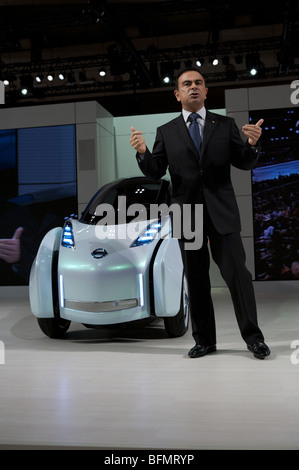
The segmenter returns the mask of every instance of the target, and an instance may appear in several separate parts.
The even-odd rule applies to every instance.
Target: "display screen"
[[[0,192],[0,198],[8,198],[16,196],[18,193],[17,166],[17,155],[16,136],[17,130],[0,130],[0,175],[1,179]]]
[[[65,125],[0,131],[0,176],[1,180],[0,207],[0,285],[28,285],[31,266],[43,237],[52,228],[63,225],[65,218],[76,213],[77,209],[76,142],[75,135],[75,125]]]
[[[250,122],[257,122],[262,116],[264,119],[261,142],[261,153],[259,161],[252,173],[252,186],[254,226],[255,274],[255,279],[263,281],[268,280],[294,280],[299,279],[299,108],[283,108],[250,112]]]

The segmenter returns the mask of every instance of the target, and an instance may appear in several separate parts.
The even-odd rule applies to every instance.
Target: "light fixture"
[[[0,76],[0,80],[3,82],[5,86],[9,86],[10,85],[15,81],[17,80],[17,76],[11,73],[5,73]]]
[[[47,80],[51,82],[54,80],[54,73],[53,72],[49,72],[47,76]]]
[[[64,72],[60,72],[58,75],[59,80],[63,81],[65,78],[65,73]]]
[[[23,75],[25,76],[20,76],[20,80],[21,94],[25,96],[26,95],[33,89],[33,79],[31,75]]]
[[[219,62],[219,61],[216,57],[212,57],[210,60],[212,65],[215,66],[217,66]]]
[[[205,61],[203,58],[200,58],[196,60],[196,65],[199,67],[203,66],[203,65]]]
[[[43,75],[44,74],[40,73],[36,75],[35,79],[37,83],[41,83],[43,79]]]
[[[257,53],[250,53],[246,54],[246,67],[248,71],[251,76],[257,76],[262,68],[261,65],[259,53],[255,52]]]
[[[99,76],[103,77],[106,76],[106,70],[103,68],[101,68],[98,73],[99,75]]]
[[[169,61],[170,62],[162,62],[160,65],[161,79],[163,83],[167,85],[173,82],[174,78],[174,66],[173,62]]]

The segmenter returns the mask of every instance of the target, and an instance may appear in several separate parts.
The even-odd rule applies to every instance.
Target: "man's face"
[[[194,112],[200,109],[204,104],[207,94],[208,90],[205,86],[205,82],[202,76],[199,72],[193,71],[187,71],[180,76],[178,82],[178,90],[174,91],[177,101],[181,102],[183,109],[189,111]]]

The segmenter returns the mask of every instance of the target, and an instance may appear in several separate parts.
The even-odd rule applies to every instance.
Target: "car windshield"
[[[107,223],[107,213],[113,211],[113,223],[117,224],[128,223],[136,217],[140,218],[144,220],[149,219],[150,215],[150,204],[160,204],[168,202],[168,181],[164,180],[150,180],[146,178],[137,178],[135,179],[129,179],[107,184],[98,191],[87,206],[81,217],[80,222],[93,225],[100,223],[105,217],[105,223]],[[145,210],[141,211],[136,207],[137,212],[135,214],[133,204],[141,204]],[[130,206],[132,210],[128,210]]]

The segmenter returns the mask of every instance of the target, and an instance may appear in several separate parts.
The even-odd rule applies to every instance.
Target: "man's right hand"
[[[144,136],[143,138],[142,133],[141,131],[137,131],[134,127],[129,128],[131,129],[132,133],[130,137],[130,143],[132,147],[136,150],[136,152],[142,155],[146,152],[146,146]]]

